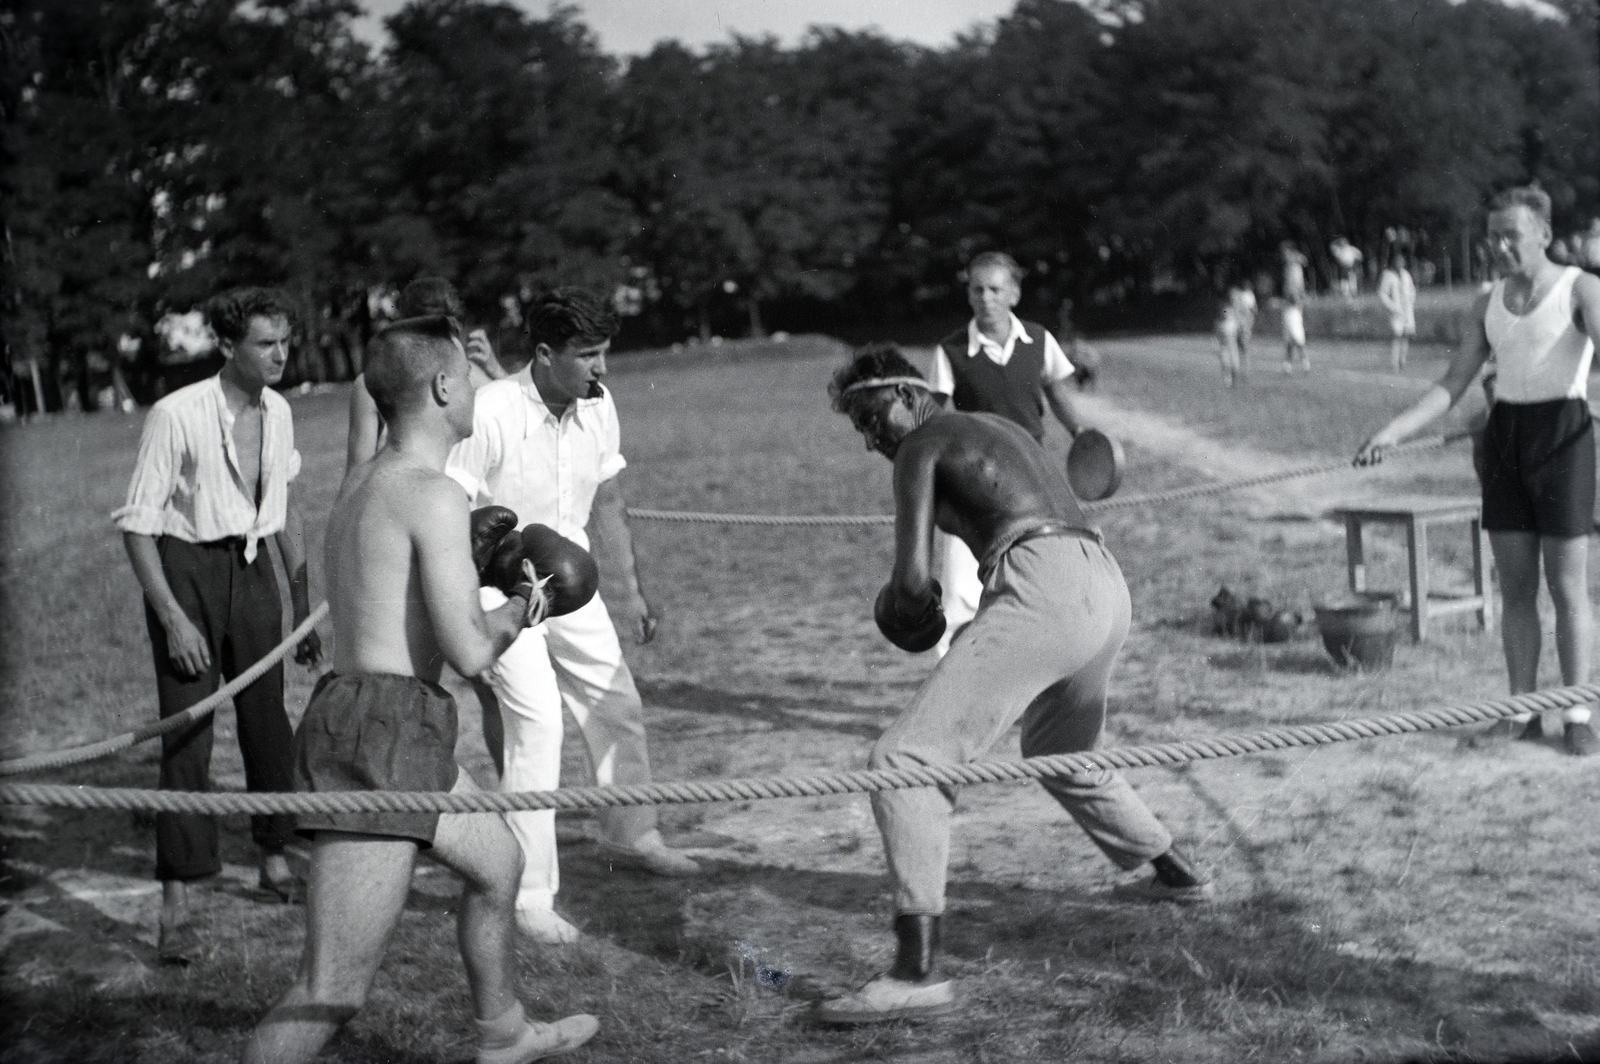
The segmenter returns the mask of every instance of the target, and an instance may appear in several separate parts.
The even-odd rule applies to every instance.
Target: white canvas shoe
[[[818,1004],[816,1016],[819,1021],[836,1024],[867,1024],[894,1020],[929,1018],[948,1014],[958,1009],[951,980],[945,980],[929,984],[903,981],[882,974],[854,993]]]
[[[599,1022],[593,1015],[577,1014],[552,1023],[526,1022],[517,1040],[511,1045],[492,1049],[480,1048],[476,1056],[476,1064],[525,1064],[570,1051],[586,1043],[598,1032]]]
[[[565,945],[577,942],[580,937],[579,929],[550,909],[519,909],[516,913],[516,926],[521,933],[536,942],[549,945]]]

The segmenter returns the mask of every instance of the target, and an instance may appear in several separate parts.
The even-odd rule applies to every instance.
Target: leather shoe
[[[519,909],[516,913],[516,926],[525,936],[538,943],[549,945],[567,945],[577,942],[580,937],[579,929],[550,909]]]
[[[161,963],[186,966],[199,959],[202,951],[202,945],[198,930],[192,921],[174,925],[163,923],[159,924],[158,957]]]
[[[284,904],[290,904],[303,895],[304,883],[295,876],[273,876],[264,866],[260,871],[258,882],[258,890],[264,894],[271,895]]]
[[[669,877],[688,877],[700,874],[700,866],[693,860],[658,843],[641,847],[632,847],[601,841],[597,844],[601,857],[614,868],[625,868],[645,871],[658,876]]]
[[[1502,718],[1468,739],[1466,745],[1476,748],[1508,740],[1537,741],[1543,738],[1542,719],[1537,714],[1525,722],[1519,721],[1512,718]]]
[[[1109,895],[1117,900],[1150,903],[1170,903],[1182,905],[1204,904],[1213,900],[1215,892],[1212,883],[1204,882],[1187,886],[1169,886],[1153,875],[1150,879],[1114,886]]]
[[[1600,751],[1600,739],[1588,722],[1568,722],[1564,725],[1563,744],[1566,751],[1575,756],[1591,756]]]
[[[923,1019],[949,1014],[958,1008],[951,980],[943,980],[930,983],[912,982],[880,975],[852,994],[819,1003],[814,1014],[818,1021],[831,1024],[856,1025],[907,1019]]]

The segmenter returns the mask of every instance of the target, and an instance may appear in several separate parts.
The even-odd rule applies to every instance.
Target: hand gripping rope
[[[1286,727],[1262,732],[1015,760],[998,759],[890,770],[874,770],[801,776],[653,783],[649,785],[570,788],[539,792],[350,792],[303,794],[178,792],[27,784],[0,784],[0,804],[205,814],[340,813],[398,812],[479,813],[546,809],[577,810],[622,806],[741,801],[836,795],[931,786],[1009,782],[1075,774],[1095,769],[1126,769],[1162,766],[1441,729],[1587,704],[1600,700],[1600,685],[1589,684],[1555,689],[1501,699],[1373,718]]]
[[[97,759],[182,728],[214,711],[221,703],[251,683],[276,664],[326,616],[329,607],[324,602],[279,645],[235,679],[201,702],[161,721],[84,746],[0,761],[0,777],[72,765]],[[730,525],[808,527],[892,525],[894,515],[781,515],[729,514],[631,509],[627,512],[632,519],[687,523],[714,523]],[[1274,473],[1086,504],[1083,508],[1089,512],[1161,504],[1295,479],[1349,470],[1347,461],[1310,464]],[[1431,437],[1387,449],[1393,455],[1421,452],[1450,444],[1466,437],[1466,432],[1449,436]]]

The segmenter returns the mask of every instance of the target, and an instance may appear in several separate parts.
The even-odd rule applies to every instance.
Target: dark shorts
[[[1482,453],[1483,527],[1489,531],[1525,532],[1554,537],[1586,536],[1593,529],[1596,486],[1596,453],[1592,420],[1587,403],[1580,398],[1526,404],[1498,401],[1493,406],[1484,435]]]
[[[454,757],[458,720],[453,699],[441,686],[413,677],[388,674],[339,675],[329,672],[319,680],[294,738],[294,790],[301,793],[364,791],[451,791],[459,774]],[[414,840],[424,848],[432,846],[439,817],[438,813],[314,813],[297,816],[297,830],[305,836],[323,830]]]

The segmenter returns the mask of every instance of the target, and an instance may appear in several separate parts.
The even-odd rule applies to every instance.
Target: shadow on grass
[[[1264,645],[1248,645],[1207,655],[1208,664],[1221,670],[1244,672],[1261,670],[1298,675],[1327,676],[1343,676],[1349,671],[1338,667],[1320,650],[1309,644],[1292,646],[1283,650],[1271,649]]]

